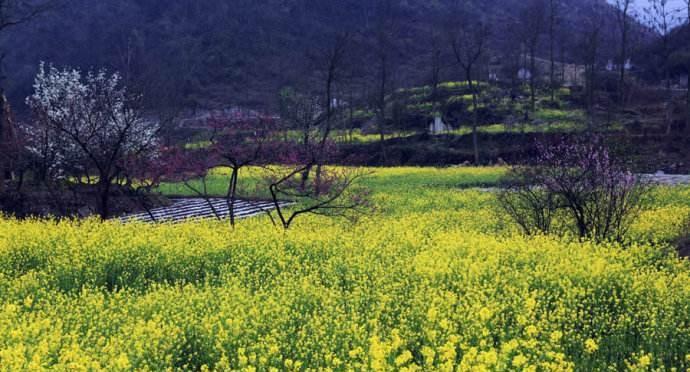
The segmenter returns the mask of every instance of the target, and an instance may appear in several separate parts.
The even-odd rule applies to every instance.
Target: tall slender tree
[[[16,157],[18,148],[17,149],[16,135],[12,117],[11,109],[8,101],[4,93],[0,90],[0,194],[5,190],[5,179],[13,179],[12,164]],[[0,55],[0,66],[1,64],[1,57]]]
[[[555,103],[555,91],[557,87],[555,55],[556,51],[556,42],[558,35],[558,30],[560,19],[561,2],[558,0],[549,0],[549,15],[548,19],[549,25],[549,46],[550,68],[550,84],[549,86],[551,98],[551,102]]]
[[[618,70],[619,68],[618,87],[618,101],[620,105],[625,105],[626,89],[626,82],[625,82],[627,62],[629,55],[630,32],[633,19],[632,14],[633,8],[635,4],[635,0],[616,0],[614,4],[616,11],[616,18],[618,27],[619,35]]]
[[[597,71],[597,65],[601,54],[602,34],[602,30],[604,27],[604,22],[601,7],[597,5],[593,5],[591,9],[592,16],[587,22],[587,26],[581,37],[579,50],[582,62],[585,66],[585,98],[588,116],[588,127],[592,131],[594,122],[594,106],[597,80],[598,76]]]
[[[431,88],[430,100],[432,103],[432,110],[434,115],[437,115],[440,109],[440,101],[439,86],[441,82],[444,65],[443,54],[441,42],[441,37],[435,28],[430,30],[429,63],[430,72],[428,77]]]
[[[522,30],[522,37],[526,45],[529,62],[529,68],[530,108],[532,112],[536,111],[537,80],[539,75],[536,60],[541,40],[545,27],[546,9],[548,8],[543,0],[527,0],[520,14],[520,23]]]
[[[661,49],[658,55],[659,59],[658,64],[662,70],[662,75],[665,81],[667,105],[665,118],[666,128],[666,135],[670,135],[672,128],[671,112],[672,100],[671,82],[669,65],[670,49],[670,38],[676,18],[675,12],[669,0],[650,0],[650,5],[645,10],[647,21],[657,40],[660,41]]]
[[[316,167],[316,178],[320,176],[323,163],[325,159],[320,159],[337,124],[338,119],[344,110],[344,103],[338,91],[340,84],[344,85],[347,75],[345,71],[347,54],[350,50],[351,33],[342,31],[325,37],[323,43],[309,51],[308,61],[305,65],[306,70],[301,68],[297,70],[301,75],[300,79],[301,91],[289,88],[283,90],[281,96],[281,114],[283,118],[292,128],[299,131],[301,138],[301,146],[305,156],[312,157],[310,164],[301,175],[303,184],[307,183],[312,175],[312,164]]]
[[[347,32],[343,32],[335,35],[332,41],[322,54],[321,60],[323,65],[324,97],[324,104],[325,108],[323,124],[320,129],[317,150],[312,156],[321,157],[325,156],[325,148],[328,144],[335,125],[336,118],[342,110],[342,101],[336,93],[337,86],[343,80],[345,59],[351,35]],[[319,182],[323,173],[323,166],[326,159],[319,158],[315,159],[316,167],[316,174],[317,182]]]
[[[686,96],[686,131],[690,134],[690,59],[688,59],[686,67],[686,73],[688,77]],[[686,15],[685,24],[690,33],[690,0],[684,0],[685,6]]]
[[[455,23],[456,27],[450,27],[450,35],[451,47],[457,64],[461,69],[470,92],[472,96],[472,131],[474,160],[476,165],[480,164],[480,158],[478,134],[479,116],[479,95],[478,84],[476,81],[478,65],[487,52],[490,30],[487,22],[477,18],[470,13],[463,7],[456,7],[452,13],[455,19],[462,21]]]
[[[399,0],[380,0],[375,2],[376,6],[374,21],[371,31],[374,42],[373,64],[374,68],[375,84],[373,102],[374,109],[376,114],[375,118],[381,146],[381,156],[384,163],[387,161],[385,142],[385,136],[387,124],[387,117],[386,113],[387,103],[387,98],[390,93],[394,91],[393,83],[395,64],[394,57],[397,47],[396,42],[399,26],[397,16],[397,12],[399,4]]]

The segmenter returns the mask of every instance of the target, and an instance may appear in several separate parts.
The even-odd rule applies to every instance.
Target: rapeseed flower
[[[585,349],[588,353],[592,354],[598,351],[599,349],[598,343],[594,340],[590,338],[585,341]]]
[[[0,371],[45,370],[328,370],[423,370],[554,371],[626,369],[627,364],[643,370],[658,367],[690,370],[690,266],[669,254],[666,240],[677,234],[690,207],[690,188],[659,190],[654,208],[644,212],[631,231],[632,241],[624,247],[551,237],[524,237],[497,212],[495,194],[457,187],[495,180],[503,170],[488,168],[436,169],[376,169],[377,174],[364,180],[373,187],[378,210],[355,223],[307,216],[287,232],[274,228],[266,217],[244,220],[232,232],[225,222],[207,221],[154,225],[91,221],[52,221],[0,219]]]

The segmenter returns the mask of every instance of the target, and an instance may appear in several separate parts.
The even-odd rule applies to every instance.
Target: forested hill
[[[377,59],[385,58],[393,85],[404,86],[418,84],[428,78],[428,63],[433,46],[443,51],[446,47],[443,36],[447,26],[468,19],[482,19],[491,24],[492,50],[500,52],[520,47],[525,33],[520,30],[533,24],[535,18],[542,18],[542,51],[547,49],[547,0],[477,0],[465,6],[462,18],[454,10],[459,0],[261,0],[146,0],[63,0],[60,7],[0,36],[5,57],[6,87],[12,100],[18,107],[31,88],[31,80],[40,61],[85,68],[106,67],[120,71],[133,88],[145,94],[149,107],[179,105],[187,107],[213,106],[234,104],[258,107],[274,102],[282,87],[309,83],[321,66],[320,57],[338,35],[349,34],[350,40],[345,56],[352,67],[345,73],[352,81],[359,79],[364,92],[370,75],[381,73]],[[579,30],[592,23],[594,8],[605,8],[605,0],[562,0],[558,9],[557,36],[559,45],[564,45],[563,59],[574,60],[578,57]],[[535,12],[534,3],[542,2],[542,12]],[[616,27],[611,19],[609,27]]]

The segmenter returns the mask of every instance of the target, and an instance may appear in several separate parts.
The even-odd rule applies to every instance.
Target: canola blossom
[[[209,221],[158,225],[106,223],[95,221],[23,221],[0,219],[0,371],[44,370],[111,371],[201,370],[206,371],[295,371],[318,370],[345,371],[497,371],[686,370],[690,368],[690,263],[675,258],[667,242],[679,233],[684,218],[690,213],[689,188],[658,188],[652,205],[639,218],[625,247],[582,242],[566,237],[525,237],[499,212],[493,193],[463,186],[490,183],[503,171],[495,168],[421,169],[379,169],[365,181],[373,188],[378,210],[354,223],[317,217],[304,218],[288,231],[277,229],[264,217],[243,221],[232,231],[225,222]]]

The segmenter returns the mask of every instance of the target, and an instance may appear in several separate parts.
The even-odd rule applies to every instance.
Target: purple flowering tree
[[[507,187],[499,196],[500,204],[512,219],[528,234],[553,232],[554,218],[562,218],[561,224],[581,238],[586,238],[598,241],[622,241],[643,205],[648,189],[647,185],[631,172],[620,162],[613,158],[601,139],[595,137],[582,140],[563,141],[553,146],[538,145],[538,156],[534,165],[513,168],[507,177]]]

